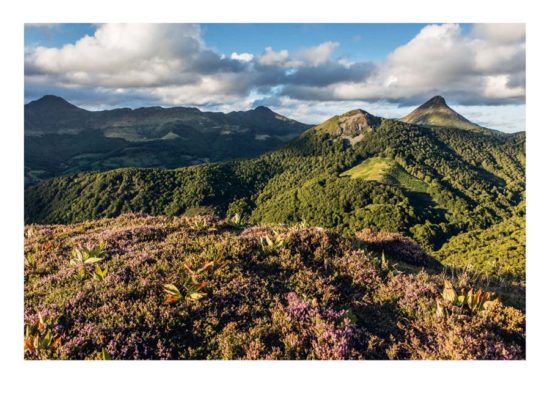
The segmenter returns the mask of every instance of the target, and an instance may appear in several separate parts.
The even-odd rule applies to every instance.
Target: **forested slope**
[[[443,127],[425,127],[373,116],[363,111],[356,110],[333,118],[310,129],[281,149],[253,159],[199,165],[172,170],[130,168],[103,172],[80,173],[51,179],[27,189],[25,195],[25,219],[27,223],[71,223],[134,212],[168,216],[209,212],[224,217],[238,215],[240,222],[275,224],[300,223],[334,229],[346,236],[367,227],[377,231],[394,231],[412,237],[430,253],[449,243],[438,256],[451,265],[457,265],[455,259],[466,252],[482,247],[491,256],[495,257],[501,247],[492,249],[482,236],[475,236],[476,242],[459,240],[495,227],[503,223],[524,221],[520,207],[525,199],[525,134],[486,133]],[[361,178],[347,175],[362,168],[366,161],[391,163],[392,172],[378,179]],[[524,269],[524,240],[519,236],[517,248],[509,263],[517,271]],[[503,239],[504,248],[510,240]]]

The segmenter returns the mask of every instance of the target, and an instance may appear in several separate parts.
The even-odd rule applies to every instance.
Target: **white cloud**
[[[498,35],[498,26],[474,28],[472,34],[464,34],[459,25],[455,24],[427,25],[408,43],[395,49],[381,64],[362,81],[344,81],[326,86],[286,89],[303,99],[309,94],[315,100],[392,100],[404,102],[426,98],[434,94],[441,94],[452,97],[455,101],[465,103],[480,103],[485,100],[491,103],[523,102],[525,94],[525,50],[524,35],[516,25],[503,25],[504,34]]]
[[[289,57],[289,52],[285,49],[278,52],[273,50],[272,47],[266,47],[261,55],[258,60],[259,64],[266,66],[285,66],[286,63]]]
[[[231,59],[245,62],[249,62],[253,60],[254,59],[254,55],[249,53],[239,53],[233,52],[230,56]]]
[[[509,87],[509,76],[505,75],[497,75],[495,76],[490,76],[486,77],[484,88],[484,96],[492,98],[502,98],[522,96],[525,92],[523,87]]]
[[[340,45],[338,42],[328,41],[314,47],[304,49],[298,52],[297,58],[301,60],[306,64],[316,67],[323,64],[326,64],[330,59],[334,50]]]
[[[177,86],[182,96],[192,96],[199,101],[208,101],[213,91],[220,97],[235,90],[227,81],[232,79],[232,74],[242,74],[244,63],[251,60],[249,53],[237,54],[228,59],[207,48],[202,41],[200,26],[188,24],[105,24],[98,27],[93,36],[85,36],[73,44],[68,44],[60,48],[37,47],[28,50],[25,59],[27,83],[45,85],[49,83],[58,86],[73,87],[142,89],[149,88],[152,94]]]
[[[27,65],[34,72],[58,74],[65,74],[68,80],[75,78],[77,83],[82,83],[87,80],[101,79],[105,84],[122,85],[126,84],[128,71],[138,77],[142,77],[149,72],[155,80],[162,81],[165,77],[165,71],[179,67],[184,68],[187,61],[182,55],[192,55],[199,51],[202,45],[198,26],[192,25],[136,24],[106,24],[99,27],[93,36],[85,36],[74,44],[68,44],[60,48],[37,47],[28,56],[26,60]]]
[[[291,55],[287,49],[283,49],[279,51],[275,51],[272,47],[266,47],[258,60],[258,64],[265,66],[273,66],[289,68],[309,67],[313,66],[314,67],[329,63],[333,52],[340,44],[337,42],[327,41],[316,46],[304,48]]]
[[[474,35],[484,40],[494,42],[500,44],[513,44],[524,41],[526,32],[525,24],[517,24],[509,23],[511,24],[497,23],[490,23],[488,24],[475,24],[473,31]]]

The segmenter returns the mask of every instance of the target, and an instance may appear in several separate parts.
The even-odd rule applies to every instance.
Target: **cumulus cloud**
[[[247,53],[239,53],[233,52],[230,57],[231,59],[236,60],[247,62],[249,62],[253,60],[254,56],[253,54]]]
[[[318,67],[320,65],[328,63],[331,58],[333,51],[340,45],[338,42],[328,41],[314,47],[303,49],[297,53],[297,58],[301,60],[306,64],[314,67]]]
[[[272,47],[266,47],[264,51],[258,60],[258,64],[265,66],[285,66],[289,58],[289,53],[286,49],[279,51],[274,51]]]
[[[455,102],[467,104],[482,103],[499,104],[524,102],[525,93],[525,56],[524,25],[505,25],[500,36],[498,26],[488,26],[474,27],[472,35],[464,35],[459,25],[452,24],[426,26],[408,43],[395,49],[382,64],[369,72],[367,77],[362,80],[347,81],[320,88],[318,86],[305,88],[298,86],[289,86],[285,90],[291,97],[305,99],[309,93],[314,100],[359,100],[372,101],[385,100],[399,102],[405,104],[427,98],[431,95],[442,94],[452,98]]]
[[[248,57],[243,54],[226,58],[206,47],[202,40],[199,26],[188,24],[106,24],[100,26],[93,36],[85,36],[75,43],[58,48],[39,47],[28,49],[25,60],[25,70],[27,83],[42,85],[48,84],[70,87],[94,87],[118,89],[128,89],[151,88],[153,92],[164,87],[177,85],[199,95],[202,88],[205,96],[211,92],[211,86],[215,86],[219,94],[234,91],[234,86],[225,85],[223,81],[231,81],[230,75],[242,73],[246,65],[242,62]]]
[[[473,34],[481,39],[500,44],[513,44],[524,41],[526,32],[524,24],[488,23],[490,24],[480,24],[474,25]]]

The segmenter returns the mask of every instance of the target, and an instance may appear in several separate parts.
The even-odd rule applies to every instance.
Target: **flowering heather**
[[[25,351],[26,359],[391,359],[525,359],[525,316],[522,311],[495,301],[489,308],[469,313],[450,312],[438,316],[436,310],[446,276],[433,265],[429,272],[420,267],[426,265],[411,239],[392,238],[390,248],[383,248],[394,261],[411,264],[407,274],[380,268],[372,235],[359,234],[356,238],[347,238],[319,228],[273,227],[264,226],[245,229],[211,217],[153,217],[142,215],[124,215],[117,218],[92,221],[72,225],[30,226],[25,227],[25,254],[32,263],[25,263],[25,300],[24,321],[30,332],[44,342],[39,350]],[[94,264],[84,264],[85,275],[78,275],[80,267],[70,263],[74,250],[104,244],[104,257],[98,264],[106,273],[102,280],[93,279]],[[175,286],[181,293],[179,300],[165,304],[166,285]],[[192,300],[190,283],[201,282],[201,297]],[[265,237],[276,240],[273,247],[265,247]],[[40,316],[50,324],[45,328],[38,324]],[[370,245],[364,248],[358,238]],[[48,330],[53,338],[48,345]]]

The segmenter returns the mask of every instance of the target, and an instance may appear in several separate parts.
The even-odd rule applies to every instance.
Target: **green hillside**
[[[172,171],[136,169],[122,169],[111,172],[83,173],[52,179],[26,190],[26,222],[65,223],[91,218],[110,217],[129,211],[157,214],[180,214],[191,208],[208,206],[223,216],[229,207],[242,210],[242,214],[260,222],[299,222],[305,219],[316,225],[326,224],[327,217],[342,229],[359,230],[363,221],[361,208],[351,201],[354,189],[366,187],[373,190],[372,200],[365,199],[364,203],[387,207],[368,214],[368,221],[376,221],[387,215],[390,209],[398,220],[387,224],[406,230],[417,224],[441,224],[440,233],[485,228],[510,216],[514,206],[524,198],[524,135],[487,135],[451,129],[433,130],[382,118],[376,131],[369,131],[352,147],[344,139],[326,134],[317,128],[309,130],[299,139],[284,148],[256,159],[189,167]],[[369,163],[394,161],[393,171],[386,171],[386,177],[393,180],[387,184],[361,185],[361,181],[340,174],[373,157],[379,157]],[[324,199],[311,204],[304,192],[310,187],[312,196],[325,195]],[[424,190],[426,194],[421,196],[411,190]]]
[[[458,113],[448,106],[444,98],[440,96],[435,96],[407,115],[400,119],[405,122],[419,125],[436,126],[449,127],[468,130],[487,131],[484,128],[470,121]]]
[[[523,211],[509,219],[505,220],[486,229],[472,231],[455,236],[448,242],[435,254],[445,265],[473,271],[483,276],[488,275],[524,283],[526,274],[525,257],[525,216]]]
[[[369,181],[376,181],[382,183],[397,185],[412,191],[423,192],[427,191],[427,185],[419,180],[410,175],[398,164],[394,161],[390,159],[382,157],[372,157],[354,167],[349,169],[341,174],[340,176],[348,176],[354,179],[361,179]]]
[[[525,202],[525,134],[483,133],[444,127],[430,128],[373,116],[363,111],[352,111],[310,129],[281,149],[250,159],[192,166],[173,170],[136,168],[76,174],[53,178],[25,190],[25,221],[29,223],[56,224],[73,223],[130,213],[174,216],[206,211],[225,218],[237,215],[244,224],[303,224],[331,229],[348,236],[367,227],[375,231],[397,232],[411,237],[429,253],[442,252],[438,256],[446,265],[464,267],[462,256],[478,247],[461,240],[510,220],[524,220],[517,208]],[[500,232],[495,232],[502,246],[492,248],[487,240],[479,244],[487,258],[475,263],[478,267],[499,258],[506,247],[516,247],[517,252],[509,264],[520,270],[525,263],[524,239],[510,240]],[[509,281],[524,281],[522,276],[504,278]]]

